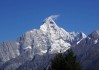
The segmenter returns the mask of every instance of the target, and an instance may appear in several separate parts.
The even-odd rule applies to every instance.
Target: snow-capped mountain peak
[[[40,29],[45,32],[48,32],[50,30],[56,30],[60,28],[56,25],[56,24],[54,20],[56,20],[54,19],[58,17],[55,16],[51,16],[47,18],[44,20],[43,26],[42,24],[40,27]]]
[[[79,40],[79,42],[84,38],[87,36],[83,33],[82,32],[78,33],[80,32],[68,32],[66,31],[62,28],[57,26],[55,22],[54,21],[55,18],[57,18],[57,16],[51,16],[47,18],[44,20],[43,26],[42,24],[40,27],[40,29],[37,29],[26,32],[26,33],[20,38],[25,40],[21,41],[22,43],[23,50],[24,48],[29,48],[26,46],[30,46],[33,47],[34,52],[36,48],[36,50],[40,50],[33,53],[35,54],[37,53],[39,54],[43,54],[42,51],[46,51],[46,53],[56,53],[62,51],[60,52],[64,52],[73,45],[77,43]],[[24,49],[26,50],[28,49]]]
[[[58,17],[57,15],[51,16],[45,19],[43,25],[40,26],[40,29],[33,29],[33,30],[28,31],[24,34],[15,42],[15,44],[14,44],[15,46],[12,45],[11,48],[16,47],[17,46],[18,47],[12,50],[13,53],[16,50],[16,52],[15,53],[19,53],[15,57],[14,54],[11,54],[11,55],[13,55],[13,57],[10,57],[10,54],[9,54],[10,52],[9,51],[7,52],[9,54],[9,56],[8,56],[9,60],[12,58],[16,58],[15,60],[18,59],[16,57],[19,56],[19,58],[18,58],[19,60],[22,60],[24,62],[28,60],[33,60],[34,63],[34,65],[33,65],[33,70],[43,70],[43,69],[45,65],[41,62],[44,61],[45,63],[48,64],[49,61],[52,57],[50,58],[48,57],[49,55],[56,54],[56,53],[60,53],[60,52],[63,53],[63,52],[66,52],[70,47],[74,45],[77,44],[78,41],[81,41],[83,38],[85,38],[86,35],[84,33],[81,33],[81,32],[67,32],[67,31],[65,31],[65,29],[63,29],[64,28],[58,27],[54,20]],[[38,66],[38,68],[41,68],[41,69],[36,69],[37,67],[35,67],[35,62],[36,64],[41,64],[40,66]],[[43,58],[40,60],[40,58],[38,56],[41,56],[42,57],[43,55],[46,55],[46,57]],[[18,65],[20,66],[21,65],[23,64],[20,62],[18,64],[16,63]],[[5,46],[5,49],[7,45],[1,45],[2,47]],[[7,49],[8,49],[10,44],[8,45]],[[6,59],[7,62],[7,60],[6,57],[3,58]],[[45,59],[47,59],[47,61],[44,61]],[[43,67],[41,68],[41,65],[43,65]],[[0,56],[2,56],[2,54],[0,54]],[[18,68],[18,67],[15,67],[15,68]],[[0,59],[2,59],[2,57]],[[19,64],[21,64],[19,65]],[[11,70],[9,69],[9,70]],[[12,46],[13,46],[13,47]],[[2,48],[1,48],[2,49]],[[4,55],[5,56],[5,55]],[[23,60],[24,59],[24,60]],[[12,68],[11,68],[12,69]],[[4,69],[3,69],[4,70]],[[8,70],[8,69],[7,69]],[[14,70],[14,69],[13,70]]]
[[[86,34],[85,35],[82,31],[81,33],[84,39],[85,38],[87,37]]]

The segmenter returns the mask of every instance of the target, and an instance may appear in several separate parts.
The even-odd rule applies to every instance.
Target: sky
[[[57,25],[63,28],[67,31],[70,31],[83,32],[88,35],[89,34],[94,31],[99,29],[99,0],[0,0],[0,42],[5,41],[11,40],[15,40],[27,31],[31,30],[32,29],[39,29],[39,27],[43,24],[43,20],[51,15],[60,15],[60,17],[55,21]]]

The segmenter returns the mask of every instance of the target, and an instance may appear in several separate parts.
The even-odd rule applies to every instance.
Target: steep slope
[[[74,49],[74,51],[78,57],[79,61],[80,61],[84,68],[85,69],[90,68],[94,68],[95,70],[99,70],[99,66],[98,68],[99,62],[99,55],[98,57],[99,53],[99,30],[98,30],[96,31],[95,31],[92,33],[86,38],[82,40],[79,44],[75,46],[76,47],[72,49]]]
[[[86,37],[86,35],[84,33],[80,32],[81,33],[75,32],[68,32],[66,31],[62,28],[58,27],[54,21],[53,22],[53,18],[49,17],[44,20],[44,23],[41,27],[40,25],[40,29],[36,30],[32,30],[27,32],[21,37],[20,38],[19,42],[21,46],[21,49],[24,50],[30,49],[33,48],[35,52],[36,53],[40,54],[45,53],[56,53],[61,51],[62,52],[66,51],[70,46],[75,44],[82,39]]]
[[[83,39],[87,37],[86,36],[84,33],[80,32],[81,33],[77,32],[68,32],[66,31],[62,28],[58,27],[54,21],[52,16],[49,17],[44,20],[44,24],[40,26],[40,29],[34,29],[30,31],[29,31],[24,34],[19,38],[18,38],[17,42],[18,46],[19,55],[15,57],[12,58],[14,59],[10,59],[3,64],[1,68],[4,70],[13,70],[11,69],[16,70],[19,66],[19,70],[20,68],[25,70],[26,68],[24,69],[24,66],[21,65],[26,65],[27,65],[27,69],[32,62],[32,66],[31,66],[33,70],[39,70],[40,67],[40,70],[42,70],[44,68],[44,64],[46,67],[50,61],[54,56],[56,54],[60,52],[64,52],[68,49],[73,45],[77,44],[79,42]],[[29,62],[28,66],[27,64],[27,63],[25,62]],[[16,48],[15,50],[17,50]],[[15,51],[14,53],[16,53]],[[29,68],[28,70],[30,70]]]
[[[0,66],[7,61],[13,58],[15,58],[20,55],[19,50],[19,46],[17,42],[9,41],[8,42],[4,42],[0,44]]]

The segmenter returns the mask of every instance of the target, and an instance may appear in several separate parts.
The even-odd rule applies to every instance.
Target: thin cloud
[[[51,15],[50,18],[53,18],[51,19],[55,20],[61,15]]]

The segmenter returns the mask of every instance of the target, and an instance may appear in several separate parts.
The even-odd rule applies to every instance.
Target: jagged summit
[[[97,30],[93,32],[84,39],[77,45],[73,48],[75,53],[77,56],[77,57],[80,61],[80,62],[84,68],[84,70],[87,70],[88,66],[90,68],[91,67],[95,70],[99,70],[99,65],[98,67],[99,63],[99,55],[98,57],[99,53],[99,30]]]
[[[49,22],[49,24],[55,24],[55,21],[54,23],[55,17],[53,16],[51,16],[47,18],[44,20],[44,24],[45,23]]]
[[[54,56],[50,56],[52,55],[56,55],[54,54],[58,53],[62,52],[61,53],[65,52],[74,45],[81,41],[82,39],[86,37],[87,36],[83,33],[79,32],[68,32],[66,31],[62,28],[58,26],[57,25],[54,21],[58,16],[56,15],[52,16],[51,16],[45,19],[43,25],[40,26],[40,29],[35,29],[28,31],[20,37],[18,39],[14,44],[13,42],[0,45],[1,46],[0,49],[1,49],[0,58],[1,61],[6,60],[4,61],[9,61],[8,62],[7,65],[5,64],[6,67],[3,67],[5,68],[1,70],[15,70],[21,65],[27,61],[31,61],[32,59],[33,63],[33,69],[31,70],[43,70],[45,65],[46,67],[50,61]],[[6,55],[5,51],[8,49],[10,49],[7,53]],[[34,65],[39,64],[37,67]],[[13,59],[13,60],[10,59],[14,58]],[[6,56],[8,57],[3,57]],[[7,60],[12,60],[10,61]],[[2,53],[3,51],[3,55]],[[5,62],[1,62],[3,63]],[[2,50],[3,49],[5,50]],[[14,54],[11,54],[12,53]],[[44,56],[45,55],[47,56]],[[40,58],[41,57],[43,58]]]
[[[88,36],[94,38],[95,39],[99,38],[99,30],[97,30],[93,32]]]
[[[87,36],[83,33],[81,32],[68,32],[66,31],[62,28],[57,26],[55,22],[53,21],[59,16],[55,15],[55,16],[51,16],[45,19],[43,25],[40,26],[40,29],[36,29],[31,31],[26,32],[21,38],[20,43],[21,41],[23,46],[22,47],[24,51],[24,47],[25,48],[29,47],[27,46],[31,47],[29,46],[33,47],[30,45],[35,45],[36,50],[40,50],[39,51],[34,52],[39,54],[48,53],[56,53],[62,51],[60,52],[64,52],[73,45],[79,42],[84,38]],[[35,51],[34,47],[33,48]],[[28,49],[25,49],[26,50]]]
[[[53,29],[58,29],[59,28],[56,24],[54,20],[59,16],[55,15],[53,16],[51,16],[45,19],[43,25],[40,26],[40,28],[41,30],[46,32],[47,31]]]

